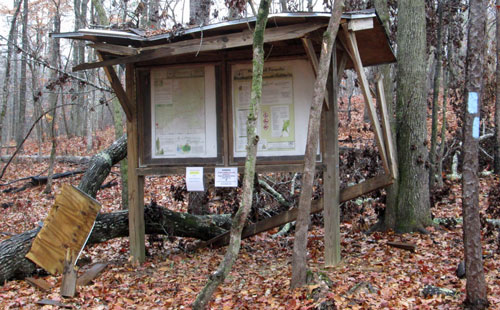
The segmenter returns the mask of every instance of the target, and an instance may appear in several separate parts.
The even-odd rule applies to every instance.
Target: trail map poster
[[[171,158],[216,157],[216,130],[214,68],[206,65],[205,67],[173,68],[161,68],[151,70],[152,138],[152,158]]]
[[[265,66],[263,74],[262,98],[258,120],[257,134],[259,135],[258,156],[278,156],[303,155],[305,150],[305,141],[307,129],[307,123],[314,79],[312,72],[305,61],[299,60],[295,61],[270,63]],[[249,111],[252,75],[251,65],[238,65],[233,67],[232,73],[233,107],[233,151],[235,157],[242,157],[246,155],[247,134],[246,122]],[[297,133],[298,128],[304,133]]]

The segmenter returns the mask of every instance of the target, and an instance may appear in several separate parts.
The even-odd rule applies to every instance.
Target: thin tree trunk
[[[246,159],[241,202],[237,212],[234,216],[230,232],[230,241],[223,260],[220,264],[216,272],[210,275],[208,282],[198,295],[192,306],[193,310],[201,310],[206,308],[214,292],[217,288],[225,279],[229,273],[233,264],[237,258],[241,244],[241,234],[252,205],[257,147],[259,138],[256,131],[257,118],[258,118],[262,92],[262,79],[264,63],[264,33],[266,26],[270,3],[270,0],[261,0],[253,36],[253,72],[252,81],[251,100],[247,122],[247,154]]]
[[[44,193],[50,193],[52,186],[52,179],[53,171],[55,160],[57,143],[56,130],[56,124],[57,110],[56,108],[58,100],[58,90],[54,88],[49,90],[50,91],[49,98],[50,107],[52,110],[50,114],[51,118],[51,128],[50,137],[52,146],[51,147],[51,151],[49,164],[48,177],[48,181],[44,190]],[[59,67],[60,47],[59,39],[53,38],[50,51],[51,57],[51,64],[55,67]],[[55,14],[53,18],[53,22],[54,32],[56,33],[60,32],[61,27],[60,20],[59,2],[57,3],[53,2],[56,6],[56,10]],[[57,72],[52,69],[50,76],[51,81],[57,80]]]
[[[443,1],[438,1],[438,9],[437,44],[435,52],[436,54],[436,58],[433,87],[432,110],[431,144],[431,147],[429,155],[430,162],[429,173],[429,189],[433,190],[436,179],[435,173],[436,171],[437,156],[436,151],[438,131],[438,108],[439,106],[438,101],[440,89],[443,48],[442,47],[443,18],[444,4]]]
[[[446,145],[447,120],[446,115],[447,111],[448,89],[449,82],[453,64],[453,43],[452,36],[450,32],[450,27],[448,26],[447,36],[448,36],[446,48],[447,48],[447,65],[443,73],[443,92],[442,115],[441,141],[437,157],[437,169],[436,173],[437,177],[436,182],[438,188],[443,188],[443,170],[444,152]],[[451,20],[453,12],[449,9],[449,20]]]
[[[7,46],[7,55],[5,67],[5,71],[2,97],[2,102],[0,114],[0,141],[1,141],[0,145],[2,146],[4,145],[3,140],[5,115],[6,115],[8,101],[10,92],[9,87],[11,71],[11,62],[14,46],[10,43],[14,40],[14,36],[17,23],[17,19],[20,11],[22,1],[19,1],[15,12],[14,12],[10,27]]]
[[[122,116],[122,109],[117,96],[112,101],[113,110],[112,111],[113,123],[115,131],[115,137],[117,140],[123,136],[124,134]],[[128,209],[128,163],[126,159],[120,161],[120,170],[122,185],[122,202],[121,206],[123,210]],[[98,14],[100,24],[107,26],[109,25],[109,20],[103,7],[101,1],[96,0],[92,0],[92,3],[96,10]],[[118,72],[120,78],[123,74],[123,70],[119,69]]]
[[[302,188],[299,202],[295,236],[292,260],[292,274],[291,287],[295,288],[306,284],[307,268],[307,236],[310,219],[311,202],[316,160],[316,155],[318,147],[320,121],[328,74],[330,66],[332,48],[338,32],[340,21],[344,6],[344,0],[336,0],[332,12],[326,32],[324,33],[319,63],[317,77],[314,86],[314,91],[310,110],[304,164],[304,168],[302,176]]]
[[[487,299],[487,288],[484,274],[483,265],[481,235],[481,226],[479,212],[479,195],[478,160],[480,116],[482,96],[482,80],[484,61],[484,52],[486,12],[486,5],[484,1],[478,0],[471,0],[469,7],[468,34],[468,41],[466,63],[465,102],[464,109],[463,146],[462,190],[463,230],[466,275],[466,297],[464,304],[472,310],[488,308],[489,303]]]
[[[26,103],[27,81],[26,77],[27,69],[27,56],[23,53],[21,56],[20,78],[19,99],[19,112],[17,121],[16,132],[16,144],[20,145],[24,137],[26,117]],[[28,7],[28,0],[23,0],[23,10],[22,23],[23,27],[22,32],[22,47],[24,50],[28,50],[28,16],[29,12]]]
[[[496,68],[496,88],[495,111],[495,128],[494,165],[494,170],[496,174],[500,174],[500,0],[497,0],[496,3],[496,54],[497,61]]]

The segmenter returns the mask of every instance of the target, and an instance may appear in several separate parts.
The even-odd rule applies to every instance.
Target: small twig
[[[494,157],[488,154],[483,148],[479,146],[479,148],[486,156],[492,160],[494,160]]]
[[[4,166],[1,173],[0,174],[0,180],[2,179],[5,173],[7,168],[20,150],[27,139],[28,138],[38,122],[47,114],[58,108],[65,106],[69,106],[76,105],[78,104],[63,104],[65,105],[60,105],[50,109],[47,111],[41,114],[33,123],[27,134],[26,134],[24,138],[21,142],[17,147],[15,151]]]
[[[200,40],[199,48],[195,56],[196,57],[197,57],[201,49],[203,42],[203,23],[201,23],[200,26],[200,31],[201,35]]]
[[[73,79],[77,80],[81,82],[94,87],[99,90],[112,93],[113,91],[110,89],[101,87],[87,80],[74,75],[51,65],[45,60],[42,59],[31,54],[27,51],[13,42],[10,41],[2,35],[0,35],[0,39],[7,41],[8,44],[10,44],[27,56],[31,58],[33,61],[37,62],[46,67],[52,70],[68,76]]]
[[[248,0],[248,4],[249,4],[251,9],[254,16],[257,16],[257,12],[255,8],[252,0]]]

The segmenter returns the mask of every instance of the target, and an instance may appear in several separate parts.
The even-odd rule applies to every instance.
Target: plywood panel
[[[99,203],[87,195],[71,185],[64,185],[53,206],[47,217],[43,227],[33,242],[31,250],[26,256],[36,264],[52,274],[62,273],[64,260],[68,249],[75,253],[80,253],[94,224],[97,215],[102,206]]]

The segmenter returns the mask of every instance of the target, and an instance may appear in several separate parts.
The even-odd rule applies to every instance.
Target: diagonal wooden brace
[[[383,164],[384,169],[386,174],[390,174],[389,166],[387,158],[386,149],[382,135],[382,132],[373,101],[372,95],[369,88],[368,81],[365,74],[360,55],[354,31],[349,31],[347,23],[342,25],[343,32],[347,42],[347,47],[351,54],[354,58],[352,60],[359,79],[360,79],[360,84],[364,99],[369,111],[369,114],[373,127],[377,144]]]
[[[383,76],[381,75],[376,78],[377,98],[379,105],[384,140],[386,148],[386,153],[388,157],[388,162],[390,170],[390,173],[393,179],[397,178],[398,171],[397,166],[397,156],[395,152],[390,124],[385,96],[383,81]]]
[[[312,43],[310,39],[306,37],[305,37],[301,39],[309,60],[312,66],[315,77],[316,76],[318,71],[319,63],[317,56]],[[324,102],[325,104],[327,109],[329,109],[330,108],[328,90],[325,90]]]
[[[132,114],[134,110],[133,106],[122,85],[116,73],[116,72],[112,66],[107,66],[103,68],[110,83],[112,88],[114,91],[126,115],[128,121],[132,121]],[[104,61],[102,54],[99,52],[97,52],[98,58],[99,56],[100,61]]]

